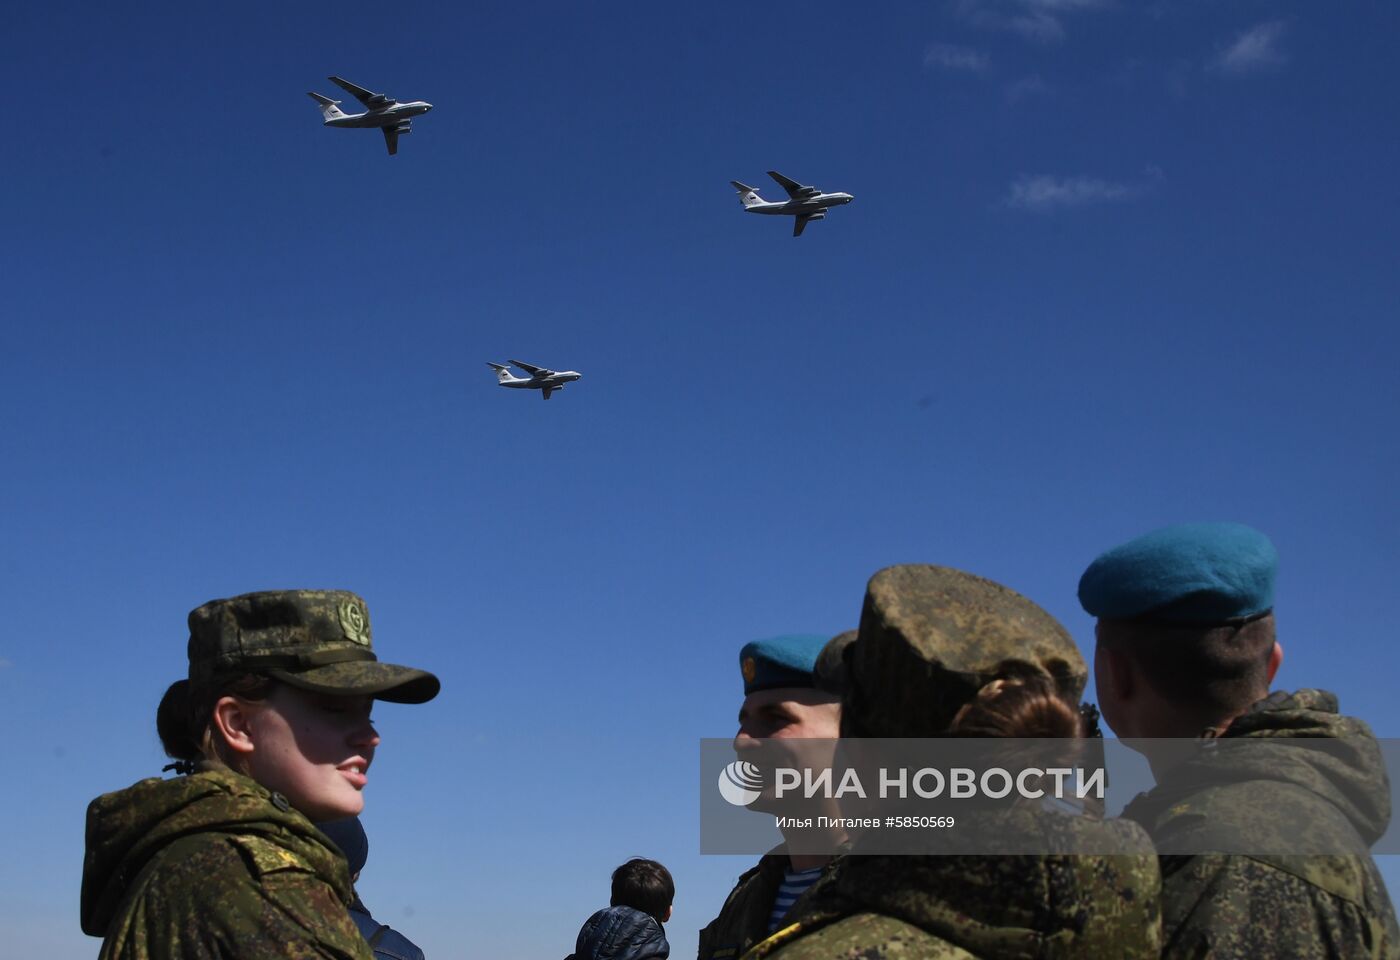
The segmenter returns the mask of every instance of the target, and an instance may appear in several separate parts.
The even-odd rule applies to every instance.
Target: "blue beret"
[[[740,666],[745,685],[744,690],[745,695],[762,690],[786,687],[815,687],[814,669],[818,656],[830,637],[825,635],[802,634],[784,636],[749,642],[740,650]]]
[[[1158,529],[1101,554],[1083,573],[1077,593],[1084,610],[1096,618],[1116,620],[1140,619],[1175,624],[1211,625],[1260,616],[1272,610],[1277,557],[1273,543],[1261,532],[1238,523],[1190,523]]]

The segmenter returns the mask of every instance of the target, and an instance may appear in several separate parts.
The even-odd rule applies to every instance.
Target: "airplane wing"
[[[542,390],[543,399],[546,400],[550,399],[550,397],[555,387],[545,386]]]
[[[386,143],[389,155],[396,155],[398,148],[398,142],[399,130],[397,126],[386,126],[381,127]]]
[[[795,220],[793,236],[797,237],[801,236],[808,222],[813,217],[806,215],[798,215]]]
[[[535,377],[545,377],[552,376],[554,372],[549,369],[525,363],[511,359],[510,363],[526,371]]]
[[[328,78],[358,99],[367,109],[378,109],[394,105],[398,102],[381,94],[377,94],[337,76],[332,76]]]
[[[788,194],[791,199],[796,200],[803,199],[819,194],[820,190],[815,187],[801,185],[776,171],[768,171],[768,175],[778,183]]]

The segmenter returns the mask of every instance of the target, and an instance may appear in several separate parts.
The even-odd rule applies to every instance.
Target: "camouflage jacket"
[[[745,960],[842,960],[1010,958],[1071,958],[1129,960],[1156,958],[1161,948],[1157,857],[1149,853],[1111,856],[1025,855],[860,855],[858,840],[852,854],[840,859],[788,914],[789,925],[753,947]],[[1113,847],[1151,850],[1145,834],[1133,824],[1056,816],[1055,830],[1106,831],[1114,835]]]
[[[210,768],[188,777],[142,780],[128,789],[96,798],[89,807],[81,906],[82,930],[105,938],[99,960],[312,960],[373,960],[369,949],[347,912],[352,896],[346,860],[306,818],[251,779],[227,770]]]
[[[768,935],[770,919],[778,892],[790,862],[781,846],[763,857],[758,864],[740,876],[717,917],[699,932],[698,960],[734,960]],[[834,861],[830,861],[823,874],[829,872]],[[797,909],[801,903],[800,899],[793,909]]]
[[[1233,722],[1223,736],[1261,738],[1336,737],[1356,746],[1342,755],[1292,749],[1280,753],[1230,754],[1228,769],[1214,769],[1219,752],[1206,751],[1173,769],[1158,787],[1131,802],[1123,814],[1143,824],[1162,849],[1164,958],[1390,958],[1400,956],[1395,911],[1368,849],[1385,831],[1390,817],[1389,785],[1370,729],[1360,720],[1339,716],[1335,695],[1314,689],[1292,694],[1276,693]],[[1304,856],[1174,855],[1172,849],[1209,848],[1201,839],[1211,833],[1253,835],[1299,830],[1328,849],[1356,851],[1354,855]]]

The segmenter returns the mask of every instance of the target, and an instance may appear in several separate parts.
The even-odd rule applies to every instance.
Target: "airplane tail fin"
[[[487,361],[488,365],[497,371],[498,382],[506,382],[516,378],[511,374],[508,366]]]
[[[308,95],[316,101],[320,107],[324,119],[329,120],[346,116],[339,108],[338,105],[341,101],[331,99],[313,92],[308,92]]]
[[[737,181],[730,181],[732,186],[738,191],[742,203],[745,208],[764,202],[755,189],[736,180]]]

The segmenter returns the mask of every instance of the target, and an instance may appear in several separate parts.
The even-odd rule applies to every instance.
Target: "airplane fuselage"
[[[323,121],[326,126],[354,128],[369,128],[391,126],[427,113],[432,109],[432,104],[420,101],[395,104],[391,107],[375,110],[370,110],[364,113],[330,118]]]
[[[581,374],[575,371],[564,371],[556,373],[549,377],[537,378],[537,377],[506,380],[500,381],[500,386],[513,388],[536,389],[541,389],[545,387],[557,388],[566,383],[573,382],[581,379]]]
[[[853,195],[842,192],[821,194],[800,200],[792,200],[781,202],[764,201],[745,206],[745,212],[775,215],[809,215],[832,207],[846,204],[853,200]]]

